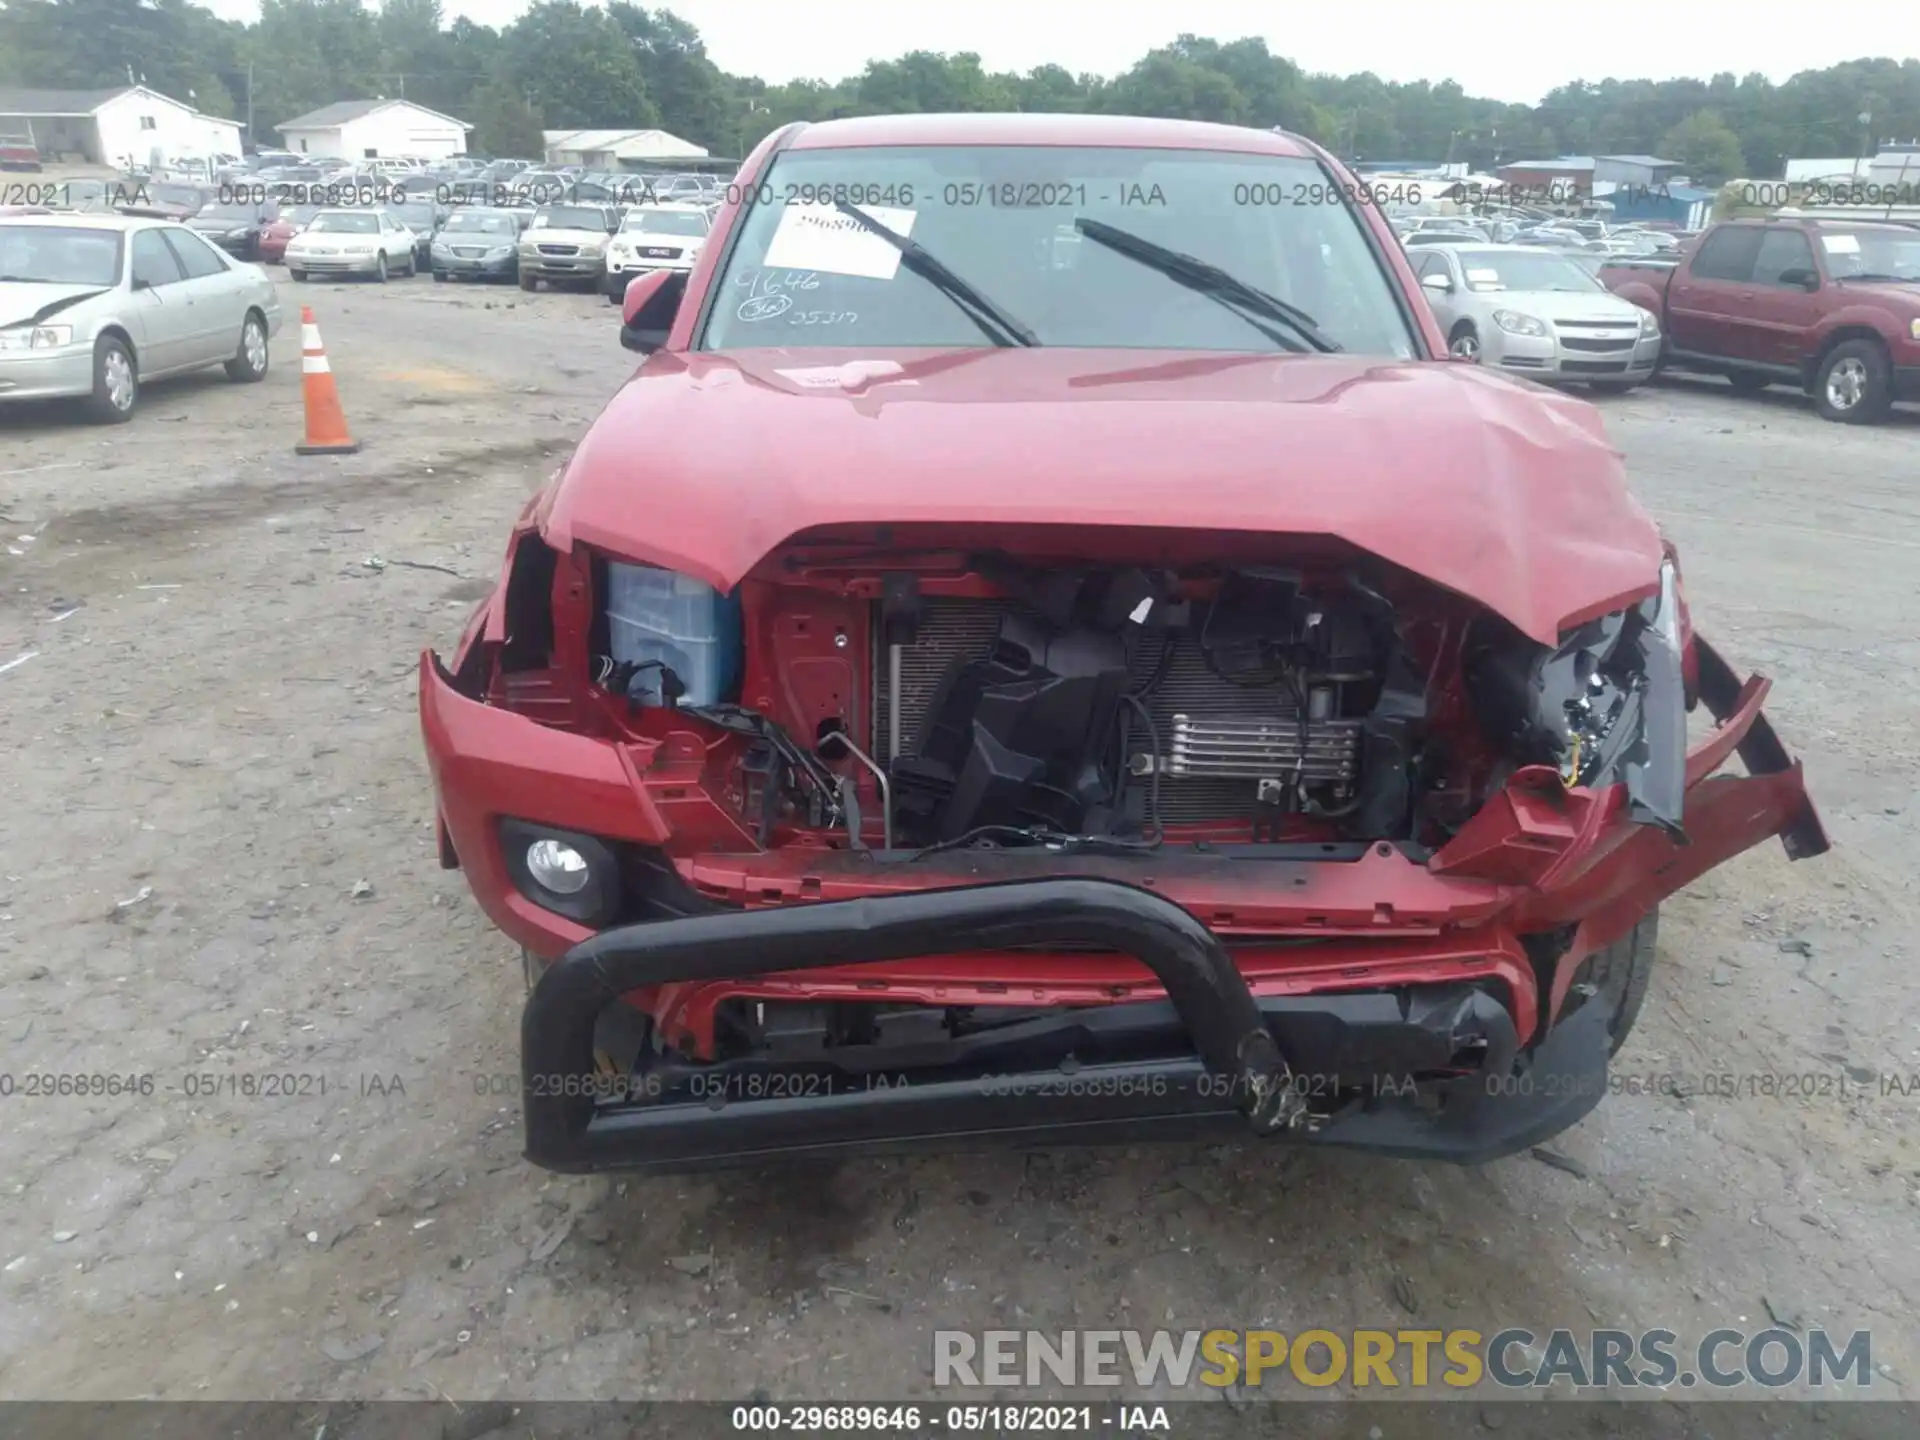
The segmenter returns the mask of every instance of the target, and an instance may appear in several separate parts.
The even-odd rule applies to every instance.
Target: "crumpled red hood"
[[[1332,535],[1478,601],[1542,643],[1555,643],[1563,627],[1628,604],[1654,588],[1661,554],[1656,526],[1628,492],[1623,465],[1590,404],[1458,363],[1384,361],[1372,358],[1013,348],[862,353],[810,350],[655,355],[616,396],[588,432],[541,509],[544,536],[563,551],[576,543],[687,573],[729,590],[771,551],[800,532],[825,525],[989,522]]]

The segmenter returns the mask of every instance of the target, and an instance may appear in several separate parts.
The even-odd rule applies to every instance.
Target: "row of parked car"
[[[254,180],[229,177],[213,187],[168,180],[81,181],[48,189],[49,210],[142,215],[180,222],[241,261],[286,265],[290,279],[355,274],[378,279],[431,271],[436,280],[479,279],[516,282],[527,290],[545,282],[599,288],[616,301],[633,275],[651,269],[691,269],[721,201],[704,181],[689,188],[684,177],[621,176],[618,190],[557,172],[535,172],[525,181],[452,181],[445,171],[427,170],[379,189],[373,181],[288,179],[286,168],[262,167]]]
[[[1628,391],[1664,368],[1723,376],[1743,394],[1787,384],[1808,393],[1823,418],[1867,424],[1884,418],[1897,400],[1920,400],[1920,225],[1911,222],[1782,214],[1723,222],[1650,253],[1623,245],[1609,251],[1529,242],[1518,232],[1496,241],[1497,227],[1422,222],[1402,230],[1403,244],[1454,356],[1548,383],[1579,383],[1601,391]],[[1618,240],[1618,229],[1585,242]]]
[[[1415,247],[1437,244],[1482,243],[1516,244],[1590,255],[1670,258],[1677,255],[1696,232],[1633,223],[1615,224],[1598,219],[1494,214],[1490,215],[1396,217],[1392,224],[1406,246]]]

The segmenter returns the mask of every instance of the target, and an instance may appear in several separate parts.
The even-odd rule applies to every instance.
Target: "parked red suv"
[[[874,1149],[1275,1135],[1462,1161],[1507,1154],[1571,1124],[1606,1094],[1608,1063],[1647,995],[1660,899],[1770,836],[1801,858],[1828,846],[1799,770],[1761,711],[1768,682],[1739,676],[1691,626],[1674,553],[1629,493],[1620,457],[1589,403],[1447,358],[1445,340],[1384,217],[1319,146],[1266,130],[1123,117],[971,114],[861,118],[783,128],[757,149],[693,271],[651,271],[627,287],[622,341],[648,357],[514,526],[499,581],[447,659],[422,655],[418,693],[443,859],[526,955],[533,988],[520,1021],[527,1156],[554,1170],[684,1167]],[[1700,700],[1720,723],[1689,746],[1686,711]]]
[[[1779,218],[1722,222],[1708,229],[1678,262],[1624,261],[1602,266],[1599,277],[1611,290],[1658,315],[1665,335],[1664,366],[1725,375],[1742,392],[1784,382],[1806,390],[1825,419],[1866,424],[1883,418],[1896,399],[1920,399],[1920,227],[1896,222]]]
[[[42,168],[41,157],[36,144],[30,136],[11,134],[0,134],[0,170],[39,172]]]

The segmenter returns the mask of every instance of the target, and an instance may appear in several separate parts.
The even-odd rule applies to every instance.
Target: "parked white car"
[[[417,240],[412,230],[384,210],[339,208],[320,210],[288,244],[284,256],[290,277],[300,282],[310,275],[366,275],[385,282],[391,274],[415,274]]]
[[[281,326],[281,309],[273,282],[261,268],[228,255],[183,225],[156,219],[112,215],[48,214],[0,218],[0,401],[80,397],[90,418],[106,424],[130,419],[146,381],[220,363],[236,382],[258,382],[268,371],[270,338]]]
[[[691,271],[712,225],[712,215],[702,204],[663,203],[637,205],[629,209],[608,247],[603,289],[611,303],[622,304],[628,283],[638,275],[657,269]]]
[[[1662,336],[1653,315],[1611,293],[1588,269],[1567,256],[1537,247],[1514,245],[1434,245],[1408,252],[1426,296],[1455,356],[1542,381],[1578,381],[1603,391],[1627,391],[1650,377],[1659,358]]]

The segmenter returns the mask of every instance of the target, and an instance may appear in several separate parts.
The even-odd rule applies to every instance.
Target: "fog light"
[[[540,839],[528,846],[526,853],[526,863],[529,874],[541,887],[560,895],[574,895],[583,890],[591,879],[587,859],[576,849],[566,843],[552,839]]]
[[[502,816],[499,821],[500,854],[515,890],[534,905],[595,929],[611,923],[619,911],[622,892],[620,859],[608,843],[592,835]]]

